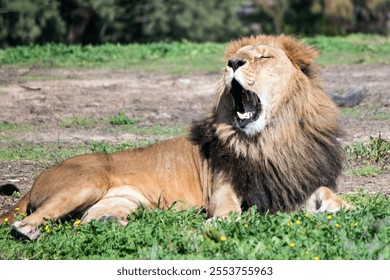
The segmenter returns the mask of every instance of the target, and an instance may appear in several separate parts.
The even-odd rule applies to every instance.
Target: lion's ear
[[[314,47],[310,46],[306,46],[301,42],[289,36],[282,35],[279,37],[279,41],[282,47],[285,51],[291,62],[301,69],[303,73],[308,74],[310,66],[314,63],[315,58],[319,55],[319,51]]]

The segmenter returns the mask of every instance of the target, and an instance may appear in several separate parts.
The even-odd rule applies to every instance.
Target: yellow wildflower
[[[299,221],[298,219],[296,222],[297,225],[300,225],[301,223],[300,219]]]
[[[336,228],[339,228],[340,226],[337,222],[335,225]]]
[[[15,211],[19,211],[20,209],[19,208],[15,208]]]
[[[9,219],[8,218],[4,218],[4,222],[8,222]]]
[[[49,233],[50,233],[50,229],[49,225],[46,225],[45,228],[46,232]]]
[[[296,245],[296,244],[292,242],[291,244],[290,242],[290,247],[295,247]]]
[[[226,241],[227,239],[227,237],[225,236],[221,236],[220,239],[222,241]]]
[[[248,228],[248,224],[245,223],[244,226],[246,228]]]
[[[75,222],[75,226],[76,226],[80,225],[81,221],[82,220],[77,219]]]
[[[332,215],[328,215],[327,218],[327,219],[331,220],[332,219]]]
[[[315,258],[314,256],[314,260],[320,260],[320,257],[316,256]]]
[[[22,212],[20,212],[19,215],[24,216],[22,217],[26,216],[26,214]]]
[[[291,226],[293,224],[292,221],[289,221],[287,224],[287,226]]]

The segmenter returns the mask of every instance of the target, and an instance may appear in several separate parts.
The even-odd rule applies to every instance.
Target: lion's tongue
[[[248,124],[253,121],[257,120],[259,116],[260,105],[260,100],[257,95],[253,92],[247,90],[243,90],[241,96],[241,101],[238,105],[236,109],[237,109],[237,120],[240,127],[243,128]]]

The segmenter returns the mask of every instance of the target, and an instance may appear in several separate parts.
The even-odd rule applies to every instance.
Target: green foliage
[[[0,64],[13,64],[27,66],[36,64],[48,67],[96,67],[129,68],[136,71],[140,69],[147,70],[169,71],[176,72],[217,71],[223,66],[223,55],[224,46],[221,44],[209,43],[199,44],[182,41],[183,42],[161,43],[154,43],[143,45],[138,44],[124,45],[116,45],[108,44],[94,47],[92,46],[68,46],[59,44],[57,45],[51,44],[40,46],[35,45],[11,48],[3,50],[0,49]]]
[[[368,177],[366,176],[374,177],[381,174],[382,172],[383,171],[379,168],[371,165],[368,165],[355,169],[347,171],[346,174],[348,176],[361,176]]]
[[[390,110],[386,108],[373,105],[371,105],[367,107],[369,108],[358,107],[346,108],[341,108],[341,113],[345,116],[353,118],[364,118],[370,120],[383,120],[390,119]]]
[[[32,160],[43,163],[47,163],[49,166],[60,162],[70,157],[82,154],[91,153],[110,153],[119,151],[130,148],[137,148],[153,143],[149,141],[125,142],[118,144],[111,144],[104,142],[93,141],[92,143],[84,145],[69,146],[65,146],[61,143],[53,144],[20,143],[14,143],[10,148],[0,149],[0,161],[11,160]]]
[[[145,1],[137,0],[130,1],[122,0],[69,0],[65,1],[47,0],[26,1],[22,0],[2,0],[0,4],[0,46],[13,46],[21,44],[31,44],[47,42],[80,43],[86,44],[127,42],[148,42],[164,40],[178,40],[185,39],[198,42],[217,41],[225,41],[249,32],[249,30],[237,16],[237,10],[241,5],[242,1],[230,0],[221,1],[217,0],[202,0],[198,1],[186,0],[149,0]]]
[[[350,0],[334,0],[330,1],[318,0],[204,0],[96,0],[37,0],[33,1],[17,0],[1,0],[0,5],[0,47],[58,42],[74,44],[86,44],[147,42],[189,40],[196,42],[222,42],[245,35],[263,33],[289,33],[312,36],[316,34],[335,35],[343,35],[353,32],[377,33],[388,34],[387,14],[390,9],[390,2],[386,0],[356,1]]]
[[[5,49],[0,49],[0,64],[8,64],[26,66],[39,65],[47,67],[84,67],[88,68],[99,67],[130,69],[134,71],[159,71],[179,73],[210,72],[220,71],[224,64],[223,56],[224,44],[210,43],[197,44],[186,41],[181,42],[119,45],[108,44],[97,46],[82,46],[55,44],[23,46]],[[390,52],[390,42],[388,38],[380,36],[358,35],[353,35],[345,37],[327,37],[319,36],[305,39],[306,44],[317,46],[321,52],[318,62],[324,64],[384,63],[389,62]],[[389,116],[384,112],[383,117]]]
[[[5,130],[17,130],[23,126],[23,125],[13,122],[5,121],[0,121],[0,131]]]
[[[249,32],[237,16],[237,9],[240,7],[241,1],[231,0],[224,1],[210,0],[193,1],[191,0],[176,0],[172,1],[162,0],[149,1],[148,5],[140,5],[141,16],[147,18],[141,24],[143,32],[143,40],[164,40],[168,38],[172,40],[179,40],[184,38],[191,41],[200,42],[217,41],[222,42]]]
[[[389,28],[387,25],[386,15],[390,9],[390,1],[386,0],[357,1],[351,0],[331,0],[327,1],[321,0],[258,0],[253,2],[257,9],[255,14],[252,18],[252,22],[261,22],[262,32],[271,33],[281,33],[279,32],[307,35],[311,36],[316,34],[333,35],[345,35],[351,32],[378,33],[389,33]]]
[[[382,56],[388,56],[390,51],[390,41],[387,37],[383,37],[374,35],[367,35],[356,34],[343,37],[333,37],[317,36],[305,39],[305,43],[315,46],[322,52],[317,62],[328,64],[349,64],[372,63],[377,63],[381,61],[376,60]],[[380,59],[384,63],[388,63],[390,62],[389,58]]]
[[[70,118],[66,118],[64,117],[60,118],[59,123],[61,126],[68,127],[76,126],[77,127],[89,127],[95,124],[94,120],[88,117],[78,117],[74,116]]]
[[[381,138],[381,134],[377,137],[370,137],[370,142],[365,144],[361,142],[354,144],[345,146],[345,149],[350,157],[355,159],[367,161],[372,162],[380,162],[378,161],[389,162],[390,160],[390,143],[388,140]]]
[[[119,112],[118,115],[110,118],[109,123],[113,125],[132,125],[140,121],[139,119],[131,118],[127,117],[124,112]]]
[[[19,242],[9,235],[10,225],[0,225],[0,259],[238,259],[390,259],[390,250],[388,245],[390,241],[390,202],[388,197],[379,194],[375,196],[361,193],[344,197],[356,206],[355,210],[347,212],[342,211],[336,214],[322,214],[314,215],[303,212],[279,213],[272,215],[261,215],[253,208],[241,214],[241,219],[237,221],[237,215],[232,215],[225,221],[217,221],[211,226],[205,226],[205,215],[200,213],[198,208],[182,211],[145,210],[139,209],[128,217],[129,224],[123,227],[111,222],[103,223],[93,222],[86,225],[75,226],[72,222],[60,223],[51,222],[46,226],[41,226],[42,239],[34,242]]]
[[[65,33],[65,24],[60,15],[59,6],[59,1],[53,0],[35,0],[33,1],[17,0],[8,1],[4,0],[0,2],[0,47],[10,45],[27,44],[35,42],[39,43],[52,42],[57,42],[62,41]]]
[[[154,125],[144,126],[137,126],[131,125],[125,126],[123,127],[123,131],[129,133],[137,135],[156,135],[169,136],[167,137],[182,135],[186,132],[185,131],[182,127],[173,125],[166,127],[168,126],[163,126],[159,124],[152,124]]]

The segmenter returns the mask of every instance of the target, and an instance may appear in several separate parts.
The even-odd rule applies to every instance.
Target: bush
[[[54,0],[37,0],[33,1],[17,0],[0,0],[0,46],[8,46],[33,43],[58,42],[62,41],[65,34],[65,23],[60,15],[59,6],[59,2]]]

